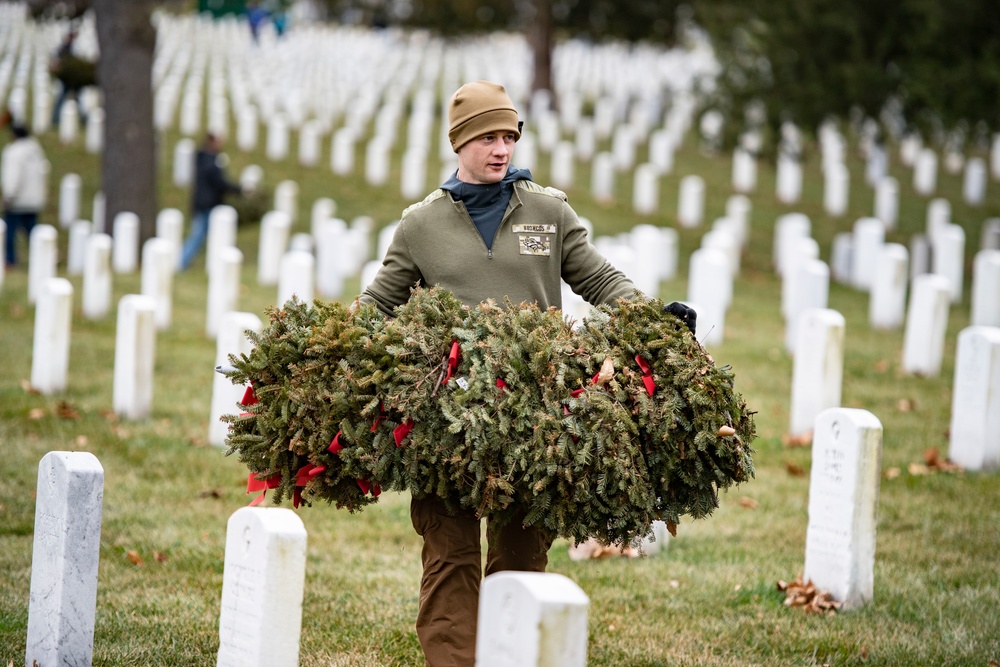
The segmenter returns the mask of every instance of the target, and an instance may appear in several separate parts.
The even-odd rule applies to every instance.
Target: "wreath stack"
[[[393,318],[384,318],[374,306],[291,302],[269,311],[270,325],[259,334],[250,331],[253,352],[232,357],[231,381],[250,385],[238,414],[223,417],[230,425],[227,454],[237,454],[250,470],[248,491],[274,489],[277,503],[290,496],[296,505],[321,499],[354,512],[375,501],[382,489],[438,496],[448,504],[504,521],[521,511],[526,525],[539,524],[559,536],[622,545],[648,534],[654,519],[675,526],[683,515],[705,518],[718,506],[718,491],[752,478],[753,415],[734,388],[732,370],[717,365],[678,318],[663,313],[659,300],[621,300],[613,307],[599,307],[575,329],[557,310],[528,305],[485,303],[470,309],[445,290],[417,289]]]

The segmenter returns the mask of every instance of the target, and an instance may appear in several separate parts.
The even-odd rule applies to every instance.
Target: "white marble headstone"
[[[934,274],[923,274],[913,279],[904,333],[902,365],[904,372],[930,377],[935,376],[940,372],[942,360],[945,334],[949,315],[949,302],[950,286],[947,278]]]
[[[884,243],[885,233],[885,227],[883,222],[877,218],[871,217],[865,217],[857,220],[853,228],[852,251],[852,283],[855,288],[866,291],[870,290],[876,268],[877,259]]]
[[[153,297],[137,294],[124,295],[119,301],[116,328],[113,383],[113,409],[121,417],[134,420],[147,418],[151,415],[154,384],[156,326],[156,303]]]
[[[48,395],[64,391],[67,385],[72,315],[73,286],[66,278],[50,278],[42,287],[37,304],[33,337],[33,349],[31,371],[31,386],[43,394]]]
[[[828,166],[824,172],[824,196],[823,201],[824,209],[830,216],[837,217],[844,215],[847,209],[850,185],[850,174],[846,166],[842,163],[837,162]]]
[[[721,343],[724,339],[724,332],[726,311],[732,292],[733,271],[726,253],[716,248],[700,248],[691,254],[689,262],[688,297],[686,302],[698,304],[698,337],[706,347]]]
[[[704,179],[696,175],[688,175],[681,179],[678,206],[678,222],[681,227],[691,228],[700,225],[704,216],[705,186]]]
[[[93,652],[103,496],[104,469],[92,453],[55,451],[47,453],[40,461],[38,470],[25,665],[91,666]]]
[[[892,177],[885,177],[880,180],[875,187],[874,216],[882,221],[887,229],[894,229],[898,220],[899,196],[899,188],[898,181]]]
[[[785,204],[797,203],[801,195],[802,183],[802,163],[796,158],[783,153],[778,156],[777,166],[776,195],[779,201]]]
[[[209,273],[208,290],[208,295],[206,303],[206,335],[213,340],[216,336],[221,319],[226,313],[237,309],[240,291],[240,279],[243,262],[243,254],[238,248],[230,246],[221,248],[214,264],[215,268]]]
[[[113,232],[112,237],[113,242],[111,262],[113,271],[118,274],[130,274],[136,271],[139,265],[139,256],[140,220],[137,214],[123,210],[115,216],[112,225]]]
[[[931,259],[933,273],[943,276],[948,280],[950,300],[952,304],[962,302],[964,279],[964,268],[965,232],[961,226],[954,224],[946,224],[931,237],[932,252]]]
[[[170,244],[171,254],[170,266],[172,271],[176,270],[180,257],[180,250],[182,246],[183,238],[184,214],[177,208],[164,208],[158,212],[156,220],[156,237],[164,240]]]
[[[815,421],[809,494],[805,565],[803,579],[811,581],[820,589],[829,591],[845,610],[861,607],[873,599],[874,567],[878,501],[881,472],[882,424],[872,413],[861,409],[833,408],[820,412]]]
[[[113,241],[109,235],[102,233],[95,233],[89,237],[86,245],[82,285],[83,292],[82,301],[82,311],[85,318],[92,320],[102,319],[110,311],[112,299],[112,288],[113,278],[110,265]]]
[[[869,307],[869,322],[873,328],[884,330],[895,329],[903,325],[905,315],[906,295],[908,283],[908,252],[905,246],[895,243],[885,243],[879,253],[870,292]]]
[[[80,275],[83,271],[86,255],[86,249],[87,241],[91,235],[93,226],[91,222],[87,220],[76,220],[69,224],[69,234],[66,264],[66,271],[68,275]]]
[[[958,340],[952,399],[949,458],[954,462],[970,470],[992,469],[1000,466],[1000,328],[987,326],[972,326],[961,331]]]
[[[982,226],[980,236],[980,249],[989,249],[1000,250],[1000,218],[994,217],[985,220]]]
[[[938,162],[936,153],[931,148],[923,148],[917,153],[913,172],[913,186],[918,195],[928,196],[934,193],[936,187]]]
[[[1000,250],[984,249],[976,253],[973,266],[970,324],[986,326],[1000,327]]]
[[[656,213],[659,207],[659,169],[651,163],[644,163],[637,166],[634,175],[633,208],[638,214],[649,215]]]
[[[37,300],[43,287],[48,280],[56,276],[58,233],[54,226],[45,224],[35,224],[29,235],[28,272],[28,302],[34,304]]]
[[[253,313],[230,311],[221,319],[219,331],[216,340],[215,366],[230,365],[229,355],[251,354],[253,345],[246,335],[247,330],[260,334],[262,323],[259,317]],[[208,440],[211,445],[224,446],[229,425],[219,419],[224,415],[238,412],[237,403],[242,399],[246,389],[244,385],[236,385],[227,377],[220,373],[213,373],[213,386],[209,417]]]
[[[78,174],[72,173],[67,173],[62,178],[60,182],[60,192],[58,212],[58,218],[61,227],[65,228],[80,217],[80,204],[82,180]]]
[[[610,152],[601,151],[596,154],[591,162],[591,194],[595,200],[606,203],[614,201],[614,193],[615,171],[613,157]]]
[[[300,250],[291,250],[282,257],[280,265],[276,304],[282,305],[294,296],[302,303],[311,304],[315,295],[315,259],[312,253]]]
[[[582,589],[566,576],[554,573],[512,572],[494,573],[484,579],[480,593],[475,667],[584,667],[587,663],[587,616],[589,599]]]
[[[216,667],[297,667],[298,661],[307,548],[307,534],[301,519],[291,509],[245,507],[235,511],[228,519],[219,626],[220,643]]]
[[[157,237],[152,237],[145,242],[142,249],[141,284],[141,293],[153,297],[156,303],[156,321],[157,329],[162,330],[169,328],[172,320],[174,261],[174,248],[170,241]]]
[[[257,280],[259,285],[276,285],[278,281],[280,262],[287,249],[292,223],[287,213],[283,211],[273,210],[263,215],[260,225]]]
[[[815,308],[802,311],[798,319],[791,389],[790,416],[790,436],[794,438],[805,437],[812,431],[816,417],[824,410],[839,406],[841,401],[844,351],[845,319],[842,314],[834,310]]]

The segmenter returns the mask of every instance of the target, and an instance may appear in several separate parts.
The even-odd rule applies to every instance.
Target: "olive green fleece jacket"
[[[561,278],[579,295],[592,304],[612,304],[617,298],[636,296],[636,287],[622,272],[614,268],[588,241],[587,233],[561,191],[541,186],[529,180],[521,180],[514,183],[514,191],[493,242],[492,251],[488,249],[464,205],[440,188],[404,211],[379,272],[360,297],[361,303],[375,303],[382,312],[391,315],[394,308],[406,302],[414,285],[448,289],[464,304],[472,307],[491,298],[500,305],[507,296],[514,303],[536,303],[542,308],[561,307]]]

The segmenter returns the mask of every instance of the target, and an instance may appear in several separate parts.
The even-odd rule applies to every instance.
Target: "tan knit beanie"
[[[518,115],[513,103],[502,85],[482,80],[465,84],[456,91],[449,102],[448,112],[449,124],[449,138],[452,148],[457,152],[461,146],[478,136],[495,131],[511,131],[519,140]]]

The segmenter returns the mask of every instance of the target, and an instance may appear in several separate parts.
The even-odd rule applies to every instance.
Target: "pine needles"
[[[383,319],[374,307],[291,302],[269,313],[270,327],[253,338],[254,352],[233,359],[235,383],[252,383],[258,403],[245,406],[246,414],[230,416],[229,454],[237,454],[258,479],[271,479],[278,502],[291,495],[297,503],[321,500],[355,511],[374,501],[381,489],[438,495],[453,507],[466,507],[504,521],[524,510],[526,523],[542,525],[556,535],[581,541],[592,536],[608,544],[628,544],[648,533],[654,519],[678,525],[682,516],[705,518],[718,506],[718,491],[753,477],[751,444],[755,436],[752,415],[734,388],[732,371],[718,366],[678,319],[662,313],[662,302],[624,299],[614,307],[603,307],[574,331],[558,311],[508,303],[466,308],[445,290],[417,289],[393,319]]]

